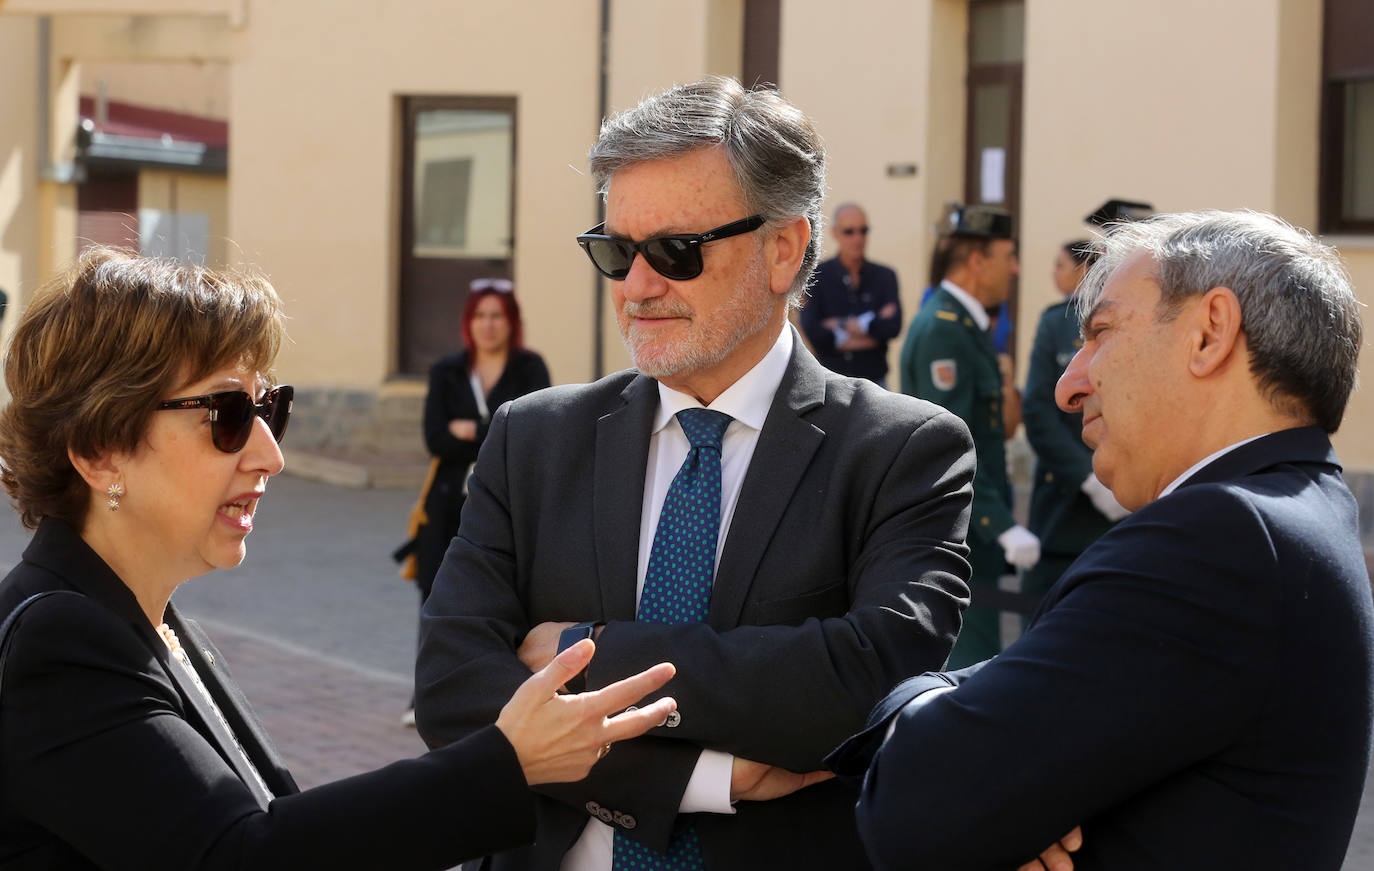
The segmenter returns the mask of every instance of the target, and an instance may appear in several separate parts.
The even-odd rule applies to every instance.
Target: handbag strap
[[[37,593],[25,599],[8,615],[0,626],[0,688],[3,688],[5,665],[11,642],[12,631],[22,614],[31,606],[40,600],[51,595],[64,593],[78,596],[82,594],[69,590],[49,590]]]

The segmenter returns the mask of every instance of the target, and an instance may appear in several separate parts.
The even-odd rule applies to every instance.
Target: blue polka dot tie
[[[722,413],[702,408],[679,411],[677,418],[692,447],[667,492],[658,521],[638,608],[637,620],[671,624],[706,621],[709,610],[721,509],[721,439],[732,418]],[[696,830],[689,827],[675,834],[665,855],[649,849],[615,830],[612,871],[696,871],[705,867]]]

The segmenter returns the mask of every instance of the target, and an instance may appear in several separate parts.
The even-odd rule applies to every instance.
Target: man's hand
[[[877,341],[867,335],[860,333],[850,333],[846,341],[837,345],[838,350],[852,351],[857,350],[865,350],[877,347]]]
[[[676,706],[674,699],[663,698],[632,711],[623,710],[663,686],[675,673],[674,666],[665,662],[597,691],[571,695],[557,694],[557,689],[586,666],[594,652],[594,642],[585,638],[556,657],[518,688],[495,722],[514,748],[528,785],[581,780],[615,742],[633,738],[663,723]]]
[[[1081,848],[1083,841],[1081,827],[1076,826],[1065,836],[1042,852],[1038,858],[1021,866],[1017,871],[1072,871],[1074,866],[1070,854]]]
[[[834,777],[834,772],[822,771],[799,773],[734,756],[732,766],[730,801],[744,800],[765,801],[782,797],[814,784]]]
[[[518,657],[533,673],[545,668],[553,661],[556,655],[560,636],[563,630],[576,624],[573,622],[544,622],[533,627],[522,641],[516,652]]]

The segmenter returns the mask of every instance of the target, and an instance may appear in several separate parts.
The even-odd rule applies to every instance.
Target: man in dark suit
[[[746,91],[734,80],[714,79],[671,89],[606,123],[590,158],[606,201],[606,224],[578,238],[598,270],[608,276],[621,331],[638,370],[519,398],[498,410],[476,465],[460,527],[425,607],[417,680],[417,723],[427,742],[440,744],[490,724],[508,691],[570,639],[590,634],[599,647],[585,684],[600,687],[647,657],[675,663],[678,714],[641,740],[619,744],[581,784],[541,792],[536,845],[490,859],[490,867],[523,869],[661,867],[841,869],[867,867],[851,815],[858,791],[817,771],[828,748],[861,725],[870,707],[900,680],[945,662],[967,600],[966,532],[974,458],[964,424],[938,407],[824,370],[786,321],[815,263],[824,181],[824,151],[811,122],[772,90]],[[709,506],[693,525],[677,482],[707,480],[695,501]],[[701,420],[716,420],[725,430],[699,439]]]
[[[1073,830],[1077,869],[1340,869],[1357,810],[1369,759],[1374,681],[1374,609],[1356,525],[1356,506],[1330,444],[1354,382],[1362,333],[1357,303],[1334,251],[1270,215],[1216,212],[1161,216],[1115,229],[1080,292],[1084,342],[1057,386],[1060,407],[1081,412],[1096,474],[1132,514],[1092,545],[1051,590],[1027,633],[997,658],[959,672],[908,680],[875,710],[868,729],[842,746],[829,760],[841,774],[866,774],[857,820],[871,858],[882,868],[996,869],[1025,863],[1046,840]]]
[[[897,277],[894,269],[867,259],[865,255],[870,228],[866,214],[858,204],[846,203],[835,208],[831,231],[838,245],[837,256],[818,264],[800,319],[802,329],[821,363],[836,373],[869,379],[885,387],[888,371],[888,343],[901,332],[902,314]]]

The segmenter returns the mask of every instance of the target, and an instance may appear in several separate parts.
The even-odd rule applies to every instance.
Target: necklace
[[[174,657],[179,661],[185,662],[185,655],[181,645],[174,631],[165,622],[157,625],[156,630]]]

